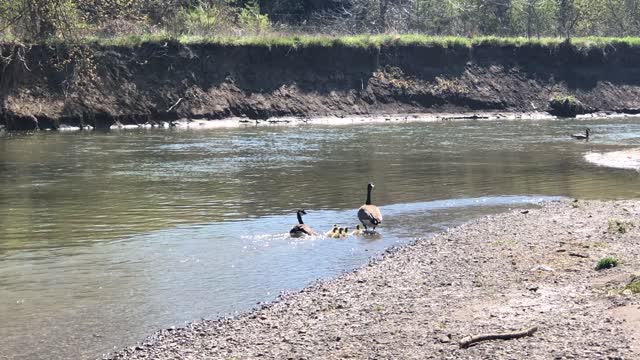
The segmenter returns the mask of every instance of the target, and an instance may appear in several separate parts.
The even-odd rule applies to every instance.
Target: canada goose
[[[344,230],[345,229],[341,227],[331,236],[334,238],[339,238],[341,237]]]
[[[585,131],[585,134],[580,134],[580,133],[569,135],[573,138],[579,140],[586,140],[588,141],[590,137],[590,130],[588,127]]]
[[[290,231],[290,236],[294,237],[298,237],[306,235],[315,235],[316,233],[307,225],[303,223],[302,216],[308,214],[303,210],[298,210],[297,213],[298,224],[293,227]]]
[[[374,232],[376,227],[381,223],[383,219],[380,211],[377,206],[371,204],[371,193],[375,184],[369,183],[367,187],[367,196],[365,205],[361,206],[358,211],[358,218],[365,228],[365,233],[368,229],[368,226],[372,226]]]
[[[325,236],[329,237],[333,237],[338,230],[338,225],[336,224],[334,224],[331,230],[327,231],[325,234]]]
[[[358,236],[363,234],[363,231],[360,224],[358,224],[355,229],[351,234],[351,235]]]

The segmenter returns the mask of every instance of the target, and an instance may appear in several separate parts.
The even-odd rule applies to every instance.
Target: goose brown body
[[[576,133],[578,134],[572,134],[571,137],[578,140],[589,140],[590,136],[590,130],[591,129],[587,128],[584,134]]]
[[[376,226],[380,225],[383,219],[382,215],[378,207],[371,204],[371,193],[374,187],[374,184],[368,184],[367,193],[367,199],[365,205],[361,206],[358,211],[358,218],[365,228],[371,227],[375,230]]]
[[[314,233],[313,231],[308,225],[304,224],[298,224],[293,227],[290,231],[290,235],[292,236],[313,235]]]
[[[304,210],[300,210],[297,212],[298,224],[294,226],[293,226],[291,230],[290,231],[290,236],[294,237],[298,237],[306,235],[313,235],[317,234],[312,230],[312,228],[307,225],[303,223],[302,216],[307,214]]]

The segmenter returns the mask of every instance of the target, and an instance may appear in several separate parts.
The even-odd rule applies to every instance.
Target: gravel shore
[[[185,328],[162,330],[139,345],[110,355],[107,359],[334,359],[338,358],[415,359],[627,359],[640,358],[640,296],[623,290],[640,266],[640,229],[632,223],[640,224],[640,201],[601,202],[597,201],[549,202],[539,208],[485,217],[430,238],[389,251],[366,266],[333,280],[319,283],[296,293],[280,297],[275,303],[236,318],[195,322]],[[486,341],[465,349],[458,347],[459,340],[468,335],[509,332],[532,326],[540,328],[533,336],[512,340]],[[606,256],[616,256],[621,262],[616,268],[595,271],[597,261]],[[633,224],[618,228],[615,221]]]

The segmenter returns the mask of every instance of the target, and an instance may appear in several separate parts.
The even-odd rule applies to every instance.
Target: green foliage
[[[625,286],[624,290],[628,290],[631,291],[632,294],[636,294],[640,293],[640,277],[635,277]]]
[[[220,27],[228,22],[228,18],[227,8],[218,6],[202,4],[191,8],[183,8],[178,11],[173,19],[168,25],[172,32],[180,34],[197,35],[209,35],[215,33]]]
[[[557,102],[564,102],[575,103],[575,101],[576,101],[574,97],[570,95],[568,96],[562,96],[558,95],[553,98],[552,101]],[[577,202],[577,198],[575,201]]]
[[[256,0],[252,0],[247,2],[243,8],[239,11],[238,16],[238,23],[242,30],[252,32],[257,34],[261,34],[267,32],[271,27],[268,15],[262,14],[260,12],[260,7]]]
[[[608,256],[599,260],[595,268],[596,270],[600,270],[612,268],[618,266],[619,262],[620,261],[616,258],[612,256]]]
[[[509,17],[511,32],[517,34],[522,34],[529,38],[536,37],[541,37],[549,34],[549,30],[556,28],[556,10],[557,0],[512,0],[509,12]]]
[[[77,3],[73,0],[0,0],[0,29],[3,37],[13,38],[30,41],[40,41],[50,39],[71,38],[77,35],[86,26],[83,22],[77,8]]]
[[[575,117],[578,115],[583,114],[588,112],[588,109],[580,102],[572,96],[557,96],[550,100],[549,105],[549,112],[554,115],[560,117]],[[575,208],[580,206],[577,200],[571,205]]]
[[[511,0],[497,1],[475,0],[334,0],[328,1],[264,0],[0,0],[0,36],[5,39],[34,42],[64,39],[68,40],[138,36],[193,37],[221,37],[220,42],[229,42],[228,37],[249,36],[269,37],[269,40],[246,40],[252,42],[275,44],[283,42],[302,46],[313,43],[334,44],[341,43],[345,46],[379,47],[388,44],[432,46],[476,46],[480,45],[503,46],[555,46],[569,36],[577,49],[599,47],[604,44],[636,46],[640,32],[640,1],[620,0]],[[316,37],[300,36],[301,40],[294,39],[301,34],[322,34]],[[286,40],[276,40],[283,32]],[[334,37],[327,34],[350,35]]]

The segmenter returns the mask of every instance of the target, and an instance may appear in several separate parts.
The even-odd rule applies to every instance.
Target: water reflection
[[[138,131],[103,133],[4,135],[0,138],[0,313],[4,325],[0,331],[0,358],[59,358],[94,357],[102,352],[134,342],[155,329],[202,317],[248,309],[258,301],[272,299],[280,290],[301,287],[315,279],[332,276],[363,263],[370,256],[390,246],[438,231],[473,217],[541,199],[522,195],[567,196],[585,198],[626,198],[639,196],[637,172],[599,168],[583,162],[584,153],[617,150],[640,145],[640,124],[628,119],[600,121],[528,121],[386,124],[365,124],[337,127],[317,126],[223,129],[207,131]],[[308,222],[319,230],[328,230],[334,222],[355,226],[355,210],[364,200],[367,182],[376,182],[375,201],[386,213],[382,236],[377,242],[359,238],[292,240],[285,234],[295,221],[295,208],[309,209]],[[592,129],[594,138],[588,143],[573,141],[567,136],[588,126]]]

